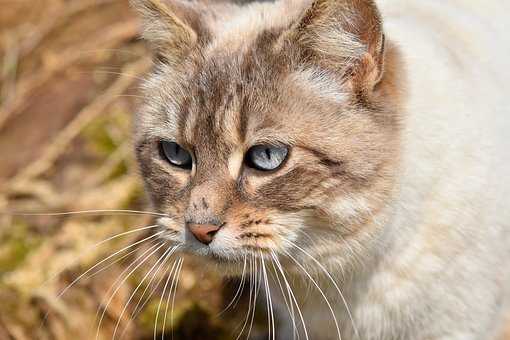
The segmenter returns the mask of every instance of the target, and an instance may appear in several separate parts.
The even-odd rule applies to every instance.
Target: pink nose
[[[220,228],[221,227],[216,225],[210,224],[201,224],[189,223],[188,226],[189,229],[196,239],[202,243],[207,245],[212,242],[214,236]]]

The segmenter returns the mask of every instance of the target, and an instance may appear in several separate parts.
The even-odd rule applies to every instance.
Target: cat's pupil
[[[269,148],[266,148],[265,151],[266,155],[269,160],[271,159],[271,153]]]

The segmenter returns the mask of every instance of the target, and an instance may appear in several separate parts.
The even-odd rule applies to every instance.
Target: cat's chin
[[[234,254],[229,254],[225,252],[219,252],[209,248],[210,247],[202,247],[198,248],[192,247],[189,247],[182,249],[187,253],[200,258],[204,260],[213,262],[217,264],[227,264],[234,265],[239,263],[243,264],[243,258]]]
[[[194,257],[198,258],[201,262],[205,262],[207,268],[215,271],[222,276],[240,276],[246,268],[244,266],[244,260],[238,257],[226,256],[213,253],[206,255],[194,252],[190,252]]]
[[[233,250],[229,252],[225,251],[216,251],[207,247],[205,247],[198,249],[185,249],[184,251],[188,254],[193,256],[203,263],[204,263],[206,268],[216,271],[223,276],[241,276],[244,272],[249,271],[250,265],[249,266],[250,259],[258,258],[260,256],[254,251],[248,252],[240,250]]]

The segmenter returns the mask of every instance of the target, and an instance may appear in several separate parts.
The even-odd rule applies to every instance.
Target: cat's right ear
[[[292,42],[302,47],[306,60],[320,60],[349,77],[349,82],[359,90],[371,91],[381,78],[384,70],[385,41],[383,31],[381,16],[374,0],[311,0],[311,3],[302,16],[291,30],[288,36]]]
[[[140,14],[142,21],[142,36],[149,44],[155,54],[157,59],[163,60],[170,63],[179,61],[187,54],[199,44],[204,35],[201,27],[199,14],[197,9],[190,3],[185,3],[178,0],[171,0],[167,1],[159,0],[130,0],[131,5]]]

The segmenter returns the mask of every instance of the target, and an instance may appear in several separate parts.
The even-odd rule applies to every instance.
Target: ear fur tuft
[[[360,87],[364,90],[372,90],[382,77],[384,65],[384,37],[381,16],[373,0],[315,0],[305,12],[296,25],[291,30],[291,38],[304,49],[307,58],[312,58],[312,61],[323,60],[329,65],[346,76],[351,78],[354,83],[353,86]]]
[[[175,3],[166,3],[160,0],[130,0],[132,7],[140,13],[142,20],[142,36],[148,42],[158,58],[162,58],[171,61],[175,61],[179,59],[188,51],[196,45],[198,40],[197,33],[184,19],[183,10],[192,11],[193,9],[185,4]],[[189,12],[187,16],[191,17]]]

